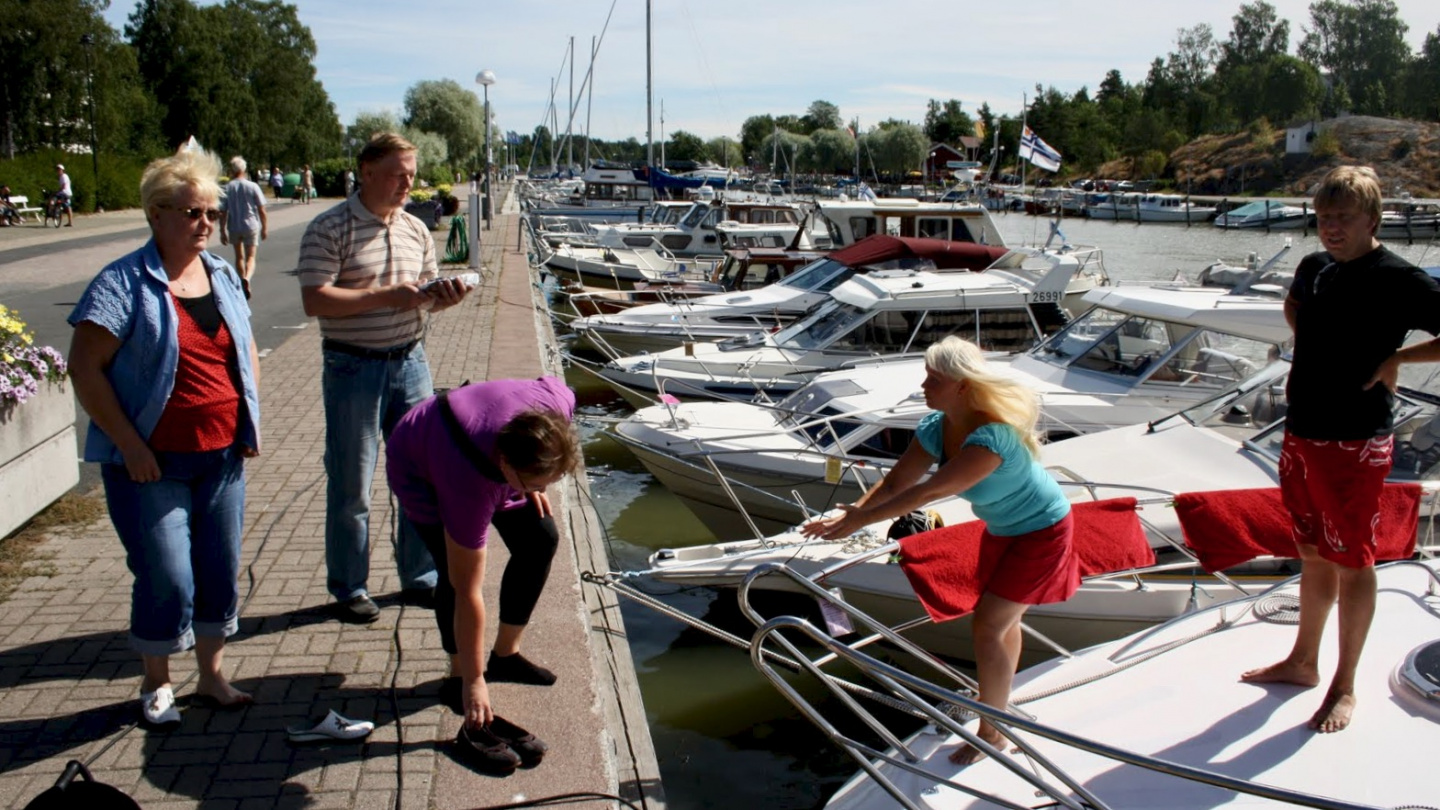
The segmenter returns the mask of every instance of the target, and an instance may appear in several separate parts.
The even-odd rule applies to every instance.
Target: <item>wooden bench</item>
[[[37,222],[43,222],[42,216],[43,208],[31,206],[30,207],[28,197],[23,195],[12,195],[9,200],[19,216],[23,219],[28,215],[32,217]]]

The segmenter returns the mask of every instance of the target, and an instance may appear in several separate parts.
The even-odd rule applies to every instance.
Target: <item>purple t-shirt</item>
[[[483,476],[452,441],[435,397],[416,405],[399,421],[386,443],[388,481],[406,516],[419,525],[442,525],[459,545],[476,550],[485,546],[490,521],[497,511],[525,504],[526,497],[508,485]],[[575,395],[559,378],[548,376],[532,380],[505,379],[478,383],[451,390],[447,397],[455,416],[476,447],[493,461],[498,432],[515,417],[529,410],[545,409],[573,418]]]

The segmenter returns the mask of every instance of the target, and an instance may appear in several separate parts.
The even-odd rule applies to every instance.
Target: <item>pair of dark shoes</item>
[[[454,742],[460,758],[482,772],[498,775],[508,775],[520,767],[533,768],[542,761],[548,749],[547,745],[528,731],[496,715],[488,726],[474,729],[463,723]]]

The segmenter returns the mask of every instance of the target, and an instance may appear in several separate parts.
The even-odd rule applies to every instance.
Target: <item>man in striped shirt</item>
[[[380,611],[368,594],[370,492],[382,433],[386,438],[404,413],[434,392],[422,342],[428,315],[458,303],[469,290],[459,279],[445,279],[422,289],[422,285],[438,277],[434,243],[424,223],[403,211],[416,175],[416,147],[393,132],[374,135],[358,157],[362,190],[311,221],[302,241],[298,271],[304,311],[319,318],[323,353],[322,393],[327,417],[325,464],[328,480],[326,530],[327,588],[337,601],[336,612],[343,622],[366,623],[376,620]],[[434,563],[419,538],[402,514],[396,552],[402,588],[411,593],[427,593],[437,584]]]

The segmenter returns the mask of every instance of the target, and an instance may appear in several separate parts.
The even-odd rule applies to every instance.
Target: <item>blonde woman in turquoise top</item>
[[[926,350],[926,376],[922,384],[927,406],[933,409],[919,424],[914,440],[884,479],[855,503],[839,506],[840,511],[808,522],[802,529],[807,536],[838,540],[876,521],[897,517],[954,494],[972,502],[974,514],[986,524],[981,543],[1002,545],[999,561],[975,609],[972,622],[980,702],[1005,710],[1022,647],[1020,621],[1029,606],[1067,600],[1079,587],[1079,566],[1072,545],[1073,529],[1069,504],[1055,480],[1037,463],[1039,400],[1034,391],[991,370],[976,345],[952,335]],[[950,754],[953,763],[966,765],[983,757],[985,752],[966,743]],[[994,746],[1004,742],[999,731],[983,720],[978,735]],[[938,469],[927,477],[926,472],[938,462]]]

